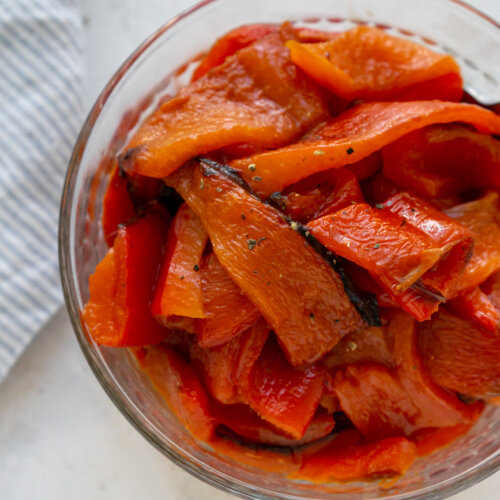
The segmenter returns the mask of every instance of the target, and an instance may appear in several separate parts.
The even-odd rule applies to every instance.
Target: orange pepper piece
[[[434,101],[414,101],[410,102],[373,102],[358,105],[331,119],[312,136],[308,140],[275,150],[250,156],[249,158],[234,160],[230,166],[239,171],[255,192],[263,196],[268,196],[275,192],[280,192],[287,186],[314,173],[355,163],[408,133],[436,123],[461,122],[472,125],[482,134],[500,134],[500,116],[488,110],[469,104]]]
[[[119,229],[113,246],[89,279],[90,297],[82,313],[83,319],[92,338],[99,344],[115,347],[155,344],[163,341],[170,332],[154,319],[149,309],[156,278],[161,262],[168,222],[163,213],[152,212]]]
[[[381,100],[398,98],[402,93],[419,84],[452,74],[460,76],[459,66],[451,56],[435,52],[417,43],[392,36],[377,28],[365,26],[360,26],[340,34],[332,40],[324,43],[302,44],[292,40],[287,42],[293,61],[310,76],[336,94],[345,99],[353,100],[358,99]],[[461,95],[455,92],[454,96],[460,99]],[[457,87],[461,89],[461,78]]]
[[[300,470],[288,476],[293,479],[299,479],[322,483],[336,481],[348,481],[366,479],[376,475],[400,475],[406,472],[416,457],[416,446],[404,437],[396,437],[384,439],[370,443],[358,443],[359,439],[354,430],[347,430],[342,432],[333,439],[330,444],[322,448],[318,452],[305,455]]]
[[[159,392],[165,399],[166,403],[177,418],[191,433],[195,437],[204,441],[210,440],[214,434],[214,422],[210,412],[208,397],[195,371],[184,359],[171,348],[163,346],[154,346],[149,348],[137,349],[135,354],[141,368],[150,379]]]
[[[440,310],[431,320],[422,324],[420,328],[420,346],[427,368],[434,381],[442,387],[467,395],[481,398],[499,396],[500,392],[500,339],[498,332],[493,332],[483,329],[473,322],[459,318],[444,310]]]
[[[126,178],[121,175],[117,165],[111,173],[109,183],[103,201],[102,225],[105,238],[109,247],[112,246],[118,230],[118,226],[127,222],[138,215],[128,191]]]
[[[454,299],[447,301],[447,306],[458,316],[473,321],[478,325],[492,332],[498,331],[500,324],[500,312],[490,300],[481,288],[477,287],[471,290],[463,292]]]
[[[276,446],[300,446],[323,438],[332,432],[335,426],[335,422],[332,416],[327,414],[324,410],[318,410],[301,439],[292,439],[262,419],[251,409],[245,405],[239,404],[237,405],[212,405],[211,407],[214,417],[218,424],[222,424],[240,437],[246,438],[253,443],[261,443]]]
[[[480,199],[445,209],[444,213],[451,217],[471,231],[475,242],[473,254],[457,284],[456,293],[473,288],[483,282],[491,275],[500,269],[500,247],[498,243],[500,239],[500,212],[498,207],[499,195],[495,192],[489,192]]]
[[[262,418],[294,439],[301,439],[313,417],[323,392],[324,369],[317,364],[309,365],[303,368],[295,368],[290,365],[284,356],[275,338],[271,336],[266,343],[248,378],[248,382],[242,395],[244,401]]]
[[[252,24],[238,27],[230,31],[216,41],[203,58],[193,74],[192,81],[197,80],[215,67],[221,65],[230,56],[239,50],[246,47],[263,37],[271,33],[279,31],[279,25],[273,24]]]
[[[247,385],[249,372],[261,353],[269,333],[269,327],[261,320],[240,335],[223,345],[204,349],[193,343],[190,349],[191,359],[197,361],[204,376],[205,383],[213,397],[222,403],[227,404],[237,403],[241,401],[240,392]]]
[[[340,277],[328,263],[287,223],[276,209],[263,203],[237,184],[225,174],[204,162],[196,163],[192,162],[164,180],[176,189],[202,221],[208,233],[215,253],[224,268],[275,331],[288,358],[293,365],[314,362],[334,346],[342,336],[358,328],[363,320],[349,300]]]
[[[474,187],[486,188],[492,186],[500,187],[500,142],[492,137],[478,133],[462,126],[452,125],[447,126],[435,125],[413,132],[386,146],[382,149],[383,161],[383,171],[386,176],[403,189],[408,189],[425,198],[437,198],[446,197]]]
[[[404,434],[408,436],[419,429],[431,427],[445,427],[470,423],[475,417],[479,405],[466,405],[455,396],[442,389],[433,382],[424,367],[423,362],[418,352],[416,327],[412,317],[399,312],[390,323],[389,329],[394,339],[394,357],[396,368],[392,370],[380,364],[370,363],[351,365],[336,374],[334,381],[334,389],[339,399],[342,408],[367,439],[374,439]]]
[[[194,213],[187,204],[183,204],[179,209],[168,231],[166,249],[160,274],[156,284],[153,301],[151,307],[151,311],[158,321],[166,326],[170,326],[169,319],[173,316],[192,318],[205,318],[202,293],[202,282],[200,269],[201,265],[201,257],[208,238],[205,230],[200,220]]]
[[[221,265],[214,253],[204,259],[201,270],[203,298],[203,306],[206,317],[195,322],[195,329],[200,347],[206,348],[224,344],[237,336],[256,322],[260,314],[253,304],[249,301]]]
[[[132,139],[126,152],[121,158],[122,168],[147,176],[159,178],[167,176],[193,157],[233,144],[242,142],[261,147],[279,147],[292,141],[328,114],[326,101],[320,88],[295,67],[284,44],[284,35],[276,33],[264,37],[236,53],[203,77],[180,90],[177,96],[164,104],[147,119]]]

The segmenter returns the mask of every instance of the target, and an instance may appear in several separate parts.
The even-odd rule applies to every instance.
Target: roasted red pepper
[[[454,125],[434,125],[412,132],[382,149],[384,174],[403,189],[408,189],[425,198],[437,198],[449,196],[474,187],[487,188],[493,186],[500,187],[500,142],[492,137],[475,132],[462,126]]]
[[[276,147],[289,143],[327,115],[326,101],[319,87],[299,71],[290,59],[284,40],[288,38],[285,33],[266,36],[236,53],[203,77],[183,88],[176,97],[162,105],[141,127],[132,139],[121,163],[124,168],[143,175],[159,178],[167,176],[191,158],[232,144],[244,142],[262,147]]]
[[[444,100],[460,100],[462,93],[461,89],[460,68],[451,56],[431,51],[419,44],[390,35],[376,27],[360,26],[340,34],[332,40],[324,43],[302,44],[291,40],[286,44],[290,48],[292,60],[313,78],[337,95],[349,100],[362,99],[374,100],[397,99],[411,88],[414,100],[418,95],[417,90],[419,84],[450,75],[457,75],[458,79],[450,79],[450,91]],[[430,90],[426,88],[424,96],[430,99],[441,97],[441,93],[427,97]]]
[[[214,429],[214,423],[209,408],[209,401],[195,371],[183,358],[172,349],[164,346],[154,346],[154,347],[136,350],[136,356],[141,367],[151,380],[158,390],[162,394],[171,410],[179,420],[196,438],[206,441],[213,437]]]
[[[198,338],[198,342],[201,347],[212,347],[226,343],[254,324],[260,315],[258,311],[254,306],[245,296],[242,291],[234,282],[220,264],[215,254],[212,253],[204,259],[201,270],[203,298],[203,303],[205,318],[195,322],[195,330]]]
[[[433,383],[425,369],[418,352],[416,327],[413,318],[403,313],[398,313],[393,319],[389,327],[394,339],[394,357],[396,368],[392,370],[380,364],[370,363],[349,366],[344,370],[337,373],[334,380],[334,389],[339,399],[342,408],[360,431],[369,439],[401,435],[409,436],[418,429],[433,427],[445,427],[470,423],[477,410],[474,406],[469,407],[453,396]]]
[[[205,383],[213,397],[224,404],[233,404],[241,401],[241,393],[246,391],[249,373],[260,354],[268,336],[269,328],[263,321],[259,321],[254,326],[232,340],[221,346],[203,349],[195,344],[191,344],[191,358],[199,363],[204,376]]]
[[[294,368],[289,365],[274,337],[270,337],[258,359],[252,368],[248,378],[248,383],[245,391],[242,395],[243,399],[259,416],[290,436],[294,439],[302,438],[318,406],[323,390],[324,371],[320,365],[313,364],[303,368]]]
[[[82,314],[88,330],[93,339],[100,344],[117,347],[154,344],[162,342],[170,331],[161,326],[154,318],[150,311],[150,305],[156,280],[161,263],[168,224],[168,220],[162,212],[152,212],[125,226],[120,227],[112,247],[104,259],[97,267],[95,272],[89,279],[90,297]]]
[[[315,361],[336,344],[342,335],[349,333],[359,327],[363,321],[349,300],[340,278],[319,254],[285,221],[276,209],[263,203],[239,186],[225,174],[206,164],[192,163],[164,180],[176,189],[201,219],[210,237],[214,252],[222,265],[273,328],[291,363],[297,365]]]
[[[199,219],[185,203],[179,209],[168,231],[165,255],[160,274],[157,282],[151,309],[152,314],[165,326],[174,326],[177,317],[196,318],[201,318],[205,317],[203,304],[201,275],[200,270],[202,254],[208,238],[205,230]]]
[[[127,180],[124,175],[120,175],[119,167],[115,167],[110,175],[109,184],[103,200],[102,226],[106,241],[109,247],[112,246],[118,230],[119,225],[127,222],[137,216],[136,210],[128,191]]]
[[[239,404],[240,405],[212,405],[212,409],[214,417],[218,423],[224,425],[240,437],[246,438],[253,443],[261,443],[276,446],[300,446],[316,440],[321,439],[331,433],[335,426],[335,422],[332,416],[327,414],[324,410],[318,410],[307,428],[301,439],[292,439],[284,433],[280,431],[262,419],[252,410],[248,406]]]
[[[202,60],[194,72],[192,79],[193,81],[198,79],[215,67],[221,65],[230,56],[239,50],[246,47],[265,36],[271,33],[279,31],[279,25],[273,24],[253,24],[251,25],[241,26],[230,31],[216,41]]]
[[[405,438],[401,437],[389,438],[369,443],[358,444],[360,440],[355,431],[349,430],[341,433],[326,446],[319,451],[305,456],[300,471],[290,476],[294,478],[316,482],[349,481],[356,479],[369,478],[375,475],[402,475],[410,466],[416,457],[416,448],[414,444]]]
[[[430,322],[423,323],[420,328],[420,345],[427,368],[434,381],[442,387],[467,395],[481,398],[499,396],[500,392],[500,337],[497,332],[492,332],[484,329],[472,322],[459,318],[445,310],[440,310]]]
[[[480,199],[444,210],[445,213],[470,230],[473,235],[475,244],[472,256],[456,286],[456,293],[470,289],[482,283],[491,275],[500,269],[500,247],[498,243],[500,239],[500,217],[498,193],[490,192]]]
[[[498,331],[500,324],[500,313],[496,306],[492,303],[487,295],[483,292],[481,288],[477,287],[471,290],[463,292],[455,298],[447,302],[447,307],[451,309],[455,314],[461,317],[475,322],[480,326],[490,331],[494,332]]]
[[[239,171],[257,193],[266,196],[279,191],[307,176],[321,171],[351,164],[371,154],[392,142],[413,131],[435,123],[462,122],[474,126],[479,132],[487,134],[500,134],[500,117],[490,111],[480,107],[468,104],[436,101],[415,101],[413,102],[377,102],[361,104],[350,109],[330,120],[307,141],[299,142],[283,148],[255,155],[248,158],[232,161],[231,166]],[[256,170],[248,171],[249,164]],[[259,181],[253,180],[254,176],[259,176]]]

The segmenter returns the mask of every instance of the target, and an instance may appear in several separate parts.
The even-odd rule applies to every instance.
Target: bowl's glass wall
[[[111,165],[101,160],[120,151],[131,127],[166,94],[174,95],[187,76],[171,77],[183,64],[207,48],[217,36],[238,25],[256,22],[280,22],[286,19],[319,28],[344,30],[360,23],[375,24],[456,55],[462,67],[467,85],[481,92],[500,96],[500,67],[497,56],[500,49],[500,29],[486,18],[451,0],[283,0],[212,0],[170,22],[148,41],[121,68],[99,98],[81,133],[68,174],[61,211],[60,246],[62,276],[68,308],[78,337],[88,361],[111,398],[136,427],[156,446],[182,466],[203,479],[230,491],[254,498],[329,498],[334,491],[338,498],[368,498],[379,497],[406,498],[423,497],[436,498],[467,486],[496,470],[500,464],[500,409],[490,408],[469,435],[443,450],[417,462],[403,478],[393,484],[385,482],[313,485],[289,481],[279,474],[265,474],[214,454],[204,445],[196,442],[170,413],[145,377],[138,371],[133,358],[127,350],[100,348],[89,339],[80,322],[80,312],[88,296],[88,277],[106,251],[100,221],[102,199]]]

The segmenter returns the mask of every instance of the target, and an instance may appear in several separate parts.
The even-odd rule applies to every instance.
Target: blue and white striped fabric
[[[83,72],[81,19],[71,0],[0,0],[0,380],[4,377],[16,359],[35,334],[54,313],[62,302],[58,270],[57,247],[58,210],[64,174],[81,121]]]

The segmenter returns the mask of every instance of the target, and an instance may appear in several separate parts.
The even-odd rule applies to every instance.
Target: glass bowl
[[[466,84],[479,92],[500,96],[500,67],[497,56],[500,49],[500,30],[498,24],[459,1],[447,0],[299,0],[205,0],[167,23],[141,45],[120,68],[102,92],[81,130],[67,173],[61,207],[59,235],[60,266],[66,303],[77,338],[88,362],[105,391],[124,415],[148,441],[174,462],[197,477],[226,491],[248,498],[325,499],[334,494],[340,499],[375,498],[407,499],[414,498],[442,498],[470,486],[491,474],[500,467],[500,408],[490,407],[470,432],[450,446],[416,462],[404,476],[396,481],[387,481],[317,484],[288,480],[280,473],[264,472],[237,462],[196,441],[171,413],[146,377],[140,372],[129,350],[100,347],[90,339],[82,323],[80,313],[88,297],[88,278],[107,250],[100,222],[103,196],[112,164],[110,159],[122,149],[132,131],[146,114],[167,94],[173,95],[186,82],[193,65],[185,62],[194,60],[219,36],[238,25],[261,22],[281,22],[287,20],[319,29],[344,30],[359,24],[374,25],[454,55],[461,65]]]

